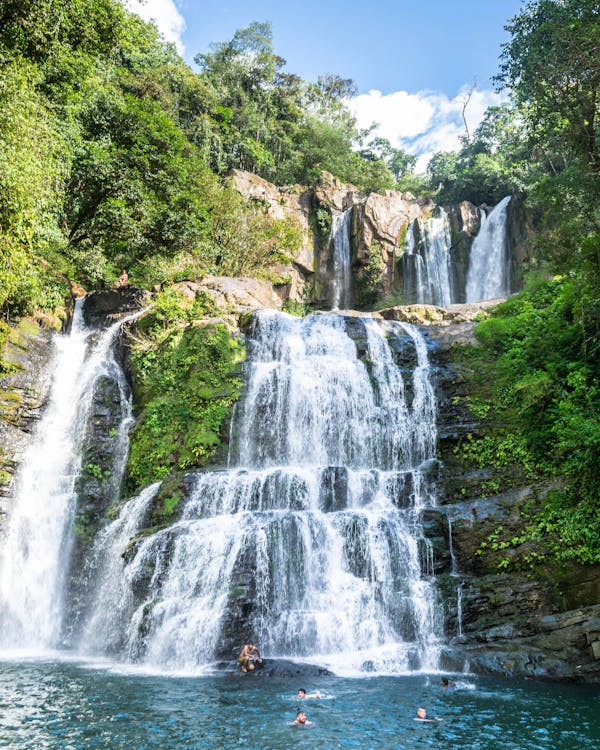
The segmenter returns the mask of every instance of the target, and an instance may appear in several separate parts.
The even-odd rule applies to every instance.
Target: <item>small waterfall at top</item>
[[[121,454],[116,458],[114,486],[115,496],[120,489],[117,474],[123,469],[127,440],[126,431],[131,419],[128,387],[112,353],[112,345],[122,320],[101,333],[88,329],[83,322],[83,300],[76,300],[71,335],[56,337],[56,352],[50,401],[38,425],[32,442],[25,454],[16,478],[13,504],[2,534],[0,553],[0,648],[41,650],[58,646],[61,642],[65,608],[66,582],[72,545],[72,525],[77,503],[76,483],[82,469],[82,451],[96,382],[101,376],[117,377],[121,395],[120,432]]]
[[[446,306],[455,301],[453,287],[450,249],[451,245],[451,231],[447,213],[440,206],[438,215],[425,219],[418,218],[413,220],[407,231],[405,251],[403,255],[404,281],[404,293],[407,301],[419,303]]]
[[[466,286],[466,302],[473,302],[504,297],[510,295],[510,258],[508,253],[507,230],[507,208],[512,196],[507,196],[486,216],[485,212],[481,210],[481,225],[480,230],[471,247],[469,267]]]
[[[351,272],[351,235],[352,207],[342,212],[332,212],[332,223],[330,237],[330,245],[332,249],[332,259],[333,269],[331,285],[331,302],[333,310],[352,308],[353,302]]]
[[[432,553],[418,523],[422,509],[436,502],[430,472],[436,449],[435,406],[425,342],[411,325],[317,313],[302,320],[273,310],[256,313],[247,339],[246,390],[232,418],[229,469],[188,474],[188,491],[181,520],[150,535],[134,535],[144,527],[156,486],[124,504],[121,514],[99,537],[96,550],[103,575],[96,602],[81,635],[80,648],[168,669],[190,668],[233,656],[246,638],[253,637],[268,657],[290,657],[328,665],[337,672],[376,671],[397,672],[436,669],[442,642],[442,618],[433,582]]]

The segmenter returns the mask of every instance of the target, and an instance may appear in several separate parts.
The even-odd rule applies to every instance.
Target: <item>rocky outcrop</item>
[[[511,289],[521,289],[523,285],[523,267],[532,261],[531,239],[533,235],[533,231],[530,212],[524,204],[523,198],[520,194],[515,194],[509,204],[507,210],[509,253],[512,260],[511,269]]]
[[[209,296],[218,312],[219,316],[225,318],[234,316],[235,320],[242,313],[252,312],[262,308],[282,309],[282,298],[273,290],[273,285],[268,282],[252,278],[236,277],[217,277],[207,276],[198,281],[186,281],[175,284],[173,288],[177,290],[191,302],[198,294],[205,294]]]
[[[273,266],[270,272],[289,281],[275,287],[282,299],[328,307],[331,302],[331,281],[333,274],[333,250],[330,234],[333,214],[352,209],[351,235],[352,255],[352,271],[356,301],[362,308],[387,297],[406,298],[403,258],[406,248],[406,232],[415,218],[424,221],[436,214],[438,207],[429,197],[416,197],[410,193],[390,190],[379,193],[365,193],[323,171],[315,188],[291,187],[277,187],[256,175],[233,169],[229,176],[233,186],[244,196],[261,204],[269,216],[275,219],[293,218],[301,228],[303,237],[301,249],[290,263]],[[455,299],[463,299],[471,245],[480,228],[482,211],[490,212],[489,206],[477,207],[466,201],[445,208],[450,225],[451,243],[450,250],[453,289],[458,291]],[[530,230],[527,215],[520,197],[514,195],[508,211],[512,288],[517,289],[522,285],[521,268],[530,258],[528,244]],[[415,240],[418,245],[420,226],[415,225]]]
[[[481,224],[481,209],[466,200],[459,204],[447,207],[447,211],[451,235],[451,246],[450,250],[452,274],[452,282],[454,290],[465,290],[469,266],[470,250],[473,242],[479,231]],[[458,298],[465,299],[462,296]]]
[[[501,303],[504,299],[499,299],[470,303],[453,304],[445,307],[423,304],[419,304],[389,307],[377,312],[382,319],[411,323],[417,325],[428,326],[432,325],[447,326],[473,322],[481,319],[487,315],[487,311]]]
[[[439,485],[440,497],[433,535],[438,546],[438,583],[445,603],[446,627],[454,651],[453,666],[460,669],[466,658],[475,672],[600,683],[600,567],[565,564],[560,568],[549,563],[545,574],[528,568],[526,557],[536,549],[532,544],[523,544],[514,549],[494,550],[490,542],[499,526],[510,536],[522,534],[525,514],[534,512],[545,495],[557,487],[559,481],[531,484],[518,465],[497,470],[492,467],[474,468],[465,465],[456,449],[466,435],[479,435],[479,421],[468,407],[468,386],[470,374],[456,357],[454,345],[474,343],[474,322],[445,323],[441,319],[424,328],[437,383],[439,453],[442,463]],[[451,553],[451,563],[445,553],[441,535]],[[510,560],[510,566],[499,565],[501,557]],[[402,311],[395,309],[393,319],[401,319]],[[483,309],[493,303],[477,303]]]
[[[356,271],[359,282],[364,279],[366,268],[380,267],[380,296],[387,296],[394,290],[402,290],[402,281],[399,276],[397,263],[404,251],[404,242],[408,226],[414,219],[430,215],[435,208],[435,204],[428,198],[415,198],[411,193],[401,193],[397,191],[387,190],[383,194],[371,193],[364,202],[358,205],[354,213],[353,222],[356,251]]]
[[[112,323],[144,307],[150,301],[150,293],[132,286],[116,287],[91,292],[85,297],[84,318],[86,325],[93,327],[101,327]]]
[[[30,441],[32,431],[40,415],[48,394],[51,376],[51,364],[54,354],[53,329],[46,326],[43,321],[25,318],[12,330],[1,358],[7,367],[12,371],[0,377],[0,521],[6,512],[6,499],[10,490],[14,473]]]
[[[310,296],[315,270],[315,238],[311,223],[311,211],[313,196],[312,190],[300,186],[278,187],[252,173],[234,169],[229,172],[228,177],[233,187],[248,199],[263,206],[268,216],[277,220],[290,218],[300,227],[302,239],[300,248],[290,263],[279,263],[272,266],[270,270],[274,275],[290,280],[283,284],[275,286],[282,300],[304,301]]]

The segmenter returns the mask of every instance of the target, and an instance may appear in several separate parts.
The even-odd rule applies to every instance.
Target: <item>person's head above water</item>
[[[425,719],[427,716],[427,712],[425,708],[420,706],[417,710],[417,717],[421,719]]]
[[[298,691],[297,697],[300,699],[302,699],[306,698],[306,690],[302,688],[301,687]]]
[[[296,717],[296,723],[303,724],[307,723],[307,717],[305,712],[303,711],[298,711]]]

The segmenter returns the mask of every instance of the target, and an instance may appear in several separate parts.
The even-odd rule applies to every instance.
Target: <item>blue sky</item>
[[[333,73],[356,81],[359,97],[350,104],[361,126],[379,122],[379,132],[393,143],[419,155],[419,166],[423,168],[433,151],[457,149],[464,128],[461,114],[466,91],[476,82],[476,89],[467,108],[469,129],[476,127],[488,105],[501,101],[490,78],[497,73],[502,43],[509,39],[503,25],[521,9],[522,0],[390,0],[304,1],[266,0],[252,2],[237,0],[125,0],[126,4],[146,18],[153,18],[167,39],[174,41],[192,68],[194,54],[208,51],[211,43],[229,40],[237,30],[254,21],[271,21],[275,52],[287,61],[286,71],[298,74],[306,80],[315,80],[321,73]]]

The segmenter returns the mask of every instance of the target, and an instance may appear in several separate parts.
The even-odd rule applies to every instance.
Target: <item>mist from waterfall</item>
[[[72,526],[77,504],[76,482],[82,471],[82,447],[90,414],[95,382],[104,376],[116,377],[121,395],[121,422],[116,439],[121,445],[114,473],[114,491],[117,496],[121,486],[116,475],[124,468],[128,426],[131,422],[131,407],[128,388],[123,374],[114,357],[112,347],[121,322],[100,333],[85,326],[83,319],[83,300],[76,300],[70,335],[55,336],[56,351],[49,402],[16,474],[11,509],[3,529],[0,551],[0,648],[42,650],[60,646],[65,608],[66,580],[72,543]]]
[[[189,474],[191,485],[181,519],[170,527],[138,539],[123,558],[126,537],[135,535],[135,525],[124,528],[134,515],[141,529],[154,488],[124,504],[121,515],[107,528],[96,549],[105,553],[103,585],[80,642],[81,651],[97,651],[163,669],[184,669],[208,664],[224,651],[228,626],[244,591],[253,605],[247,626],[268,656],[290,657],[324,664],[340,673],[367,671],[399,672],[436,668],[443,639],[442,618],[433,581],[432,555],[419,524],[419,513],[436,501],[429,469],[435,456],[435,402],[425,344],[417,330],[409,325],[362,319],[351,323],[359,329],[362,354],[348,331],[349,319],[331,313],[300,319],[270,310],[257,313],[248,337],[247,387],[232,419],[230,468]],[[408,372],[396,363],[397,356],[412,358],[413,368]]]
[[[479,232],[472,245],[466,285],[466,302],[472,302],[505,297],[510,294],[510,258],[508,250],[507,217],[507,211],[511,196],[506,196],[488,215],[481,210],[481,224]]]
[[[346,309],[352,309],[353,303],[351,268],[351,226],[353,207],[341,212],[332,211],[332,222],[329,242],[332,249],[331,303],[333,310]]]

